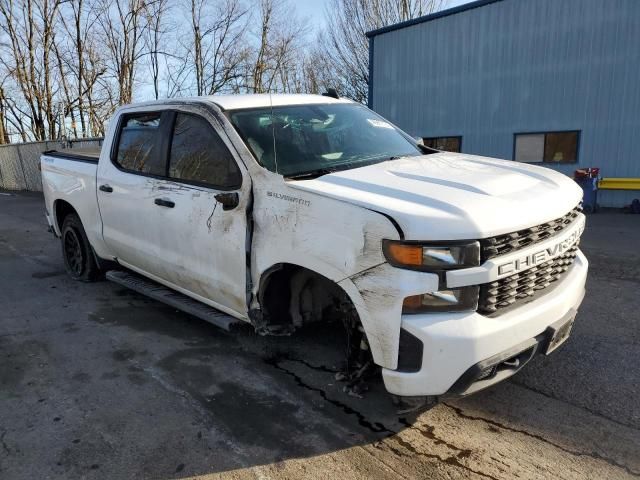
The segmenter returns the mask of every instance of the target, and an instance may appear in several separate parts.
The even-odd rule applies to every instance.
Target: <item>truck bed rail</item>
[[[100,154],[100,150],[88,149],[77,149],[72,151],[64,151],[52,150],[43,152],[42,154],[50,157],[59,158],[78,161],[97,164],[99,159]]]

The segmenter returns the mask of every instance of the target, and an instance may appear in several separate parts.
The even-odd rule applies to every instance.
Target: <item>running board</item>
[[[248,324],[218,310],[202,303],[151,280],[136,274],[124,271],[114,270],[106,272],[106,278],[111,281],[134,291],[213,324],[228,331],[233,330]]]

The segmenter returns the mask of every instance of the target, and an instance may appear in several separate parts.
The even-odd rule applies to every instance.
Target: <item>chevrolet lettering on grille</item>
[[[578,242],[584,230],[584,222],[579,227],[566,238],[546,248],[508,262],[498,265],[498,277],[510,275],[543,263],[565,252]]]

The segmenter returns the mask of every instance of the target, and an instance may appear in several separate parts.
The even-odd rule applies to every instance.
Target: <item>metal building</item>
[[[481,0],[455,8],[370,32],[370,70],[369,103],[372,108],[410,133],[439,148],[520,161],[537,162],[571,175],[576,168],[600,166],[603,177],[640,177],[640,0]],[[639,191],[600,191],[599,204],[606,206],[621,206],[640,196]]]

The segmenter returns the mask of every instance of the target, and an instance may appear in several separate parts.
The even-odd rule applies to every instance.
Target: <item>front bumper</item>
[[[517,348],[526,353],[530,347],[544,340],[545,330],[580,306],[584,293],[588,264],[583,254],[579,251],[573,265],[559,284],[552,290],[527,304],[494,318],[487,317],[474,312],[410,315],[402,315],[402,328],[422,342],[422,363],[419,371],[410,373],[383,368],[382,372],[385,385],[390,393],[400,396],[438,396],[446,394],[468,394],[504,379],[520,369],[515,369],[490,382],[472,381],[465,381],[464,374],[477,365],[496,358],[518,355]],[[539,351],[535,347],[532,355]]]

